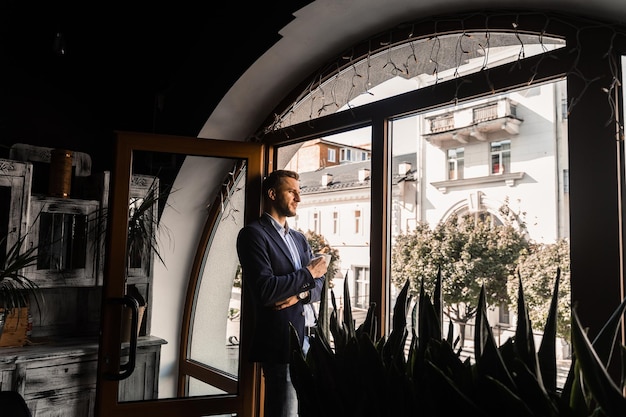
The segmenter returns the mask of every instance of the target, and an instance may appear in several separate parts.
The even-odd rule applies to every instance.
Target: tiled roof
[[[359,170],[364,169],[371,170],[371,160],[366,161],[346,163],[329,167],[321,168],[315,171],[305,172],[300,173],[301,194],[313,193],[322,191],[326,192],[367,187],[371,186],[369,176],[363,181],[359,181]],[[403,180],[411,181],[415,180],[416,166],[416,155],[413,153],[393,157],[392,162],[392,169],[393,177],[392,182],[394,185]],[[411,164],[411,170],[405,175],[398,175],[398,165],[403,162],[407,162]],[[332,182],[323,188],[322,184],[322,177],[326,174],[332,175]]]

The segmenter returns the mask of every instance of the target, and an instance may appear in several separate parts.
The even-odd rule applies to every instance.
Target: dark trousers
[[[291,381],[289,368],[289,364],[285,364],[267,363],[265,362],[261,364],[265,380],[264,417],[297,417],[297,395]]]

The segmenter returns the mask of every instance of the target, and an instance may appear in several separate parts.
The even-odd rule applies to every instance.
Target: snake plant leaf
[[[366,402],[370,403],[375,400],[365,397],[363,391],[362,384],[373,382],[367,378],[367,375],[372,373],[373,364],[362,361],[360,355],[361,348],[361,343],[372,343],[368,340],[361,341],[352,336],[349,340],[344,351],[336,356],[337,372],[336,377],[340,395],[343,401],[348,404],[344,409],[349,409],[349,413],[353,415],[361,415]],[[359,379],[355,382],[355,376]]]
[[[518,390],[517,394],[537,416],[559,416],[559,409],[553,401],[550,395],[546,390],[540,378],[538,378],[534,371],[528,368],[526,363],[518,357],[508,367],[513,376]]]
[[[524,362],[526,366],[537,378],[543,388],[543,383],[541,377],[541,372],[538,364],[537,353],[535,347],[532,325],[526,305],[521,276],[518,271],[518,295],[517,324],[515,334],[515,347],[519,358]]]
[[[356,337],[359,338],[362,334],[366,334],[372,341],[375,336],[376,332],[377,322],[375,312],[376,303],[372,302],[369,307],[364,321],[356,330]]]
[[[542,338],[538,352],[538,362],[541,373],[541,376],[545,389],[552,393],[556,393],[557,387],[556,345],[558,308],[559,287],[561,278],[561,270],[558,266],[553,289],[553,293],[544,329]]]
[[[383,360],[387,363],[394,361],[398,361],[397,366],[404,367],[404,349],[408,333],[406,329],[406,319],[409,301],[408,290],[411,282],[408,279],[403,286],[396,299],[393,316],[393,327],[385,344],[383,350]]]
[[[479,299],[477,309],[474,348],[475,346],[475,357],[477,368],[479,375],[488,376],[495,378],[509,389],[514,390],[515,384],[505,365],[497,346],[490,326],[487,317],[485,290],[484,284],[479,294]]]
[[[588,384],[582,384],[580,366],[574,355],[569,372],[562,391],[561,402],[568,404],[577,416],[587,416],[590,412],[590,403],[593,396],[589,391]],[[597,335],[592,343],[593,349],[605,366],[609,363],[612,351],[622,319],[621,318],[626,308],[626,298],[616,309]],[[626,362],[622,359],[622,367],[626,366]],[[624,389],[624,384],[622,381],[622,389]],[[621,375],[626,375],[623,371]]]
[[[441,369],[430,361],[426,361],[426,366],[429,371],[429,380],[436,388],[428,391],[441,393],[444,401],[437,401],[440,413],[437,415],[466,415],[480,417],[487,415],[470,397],[460,390],[455,382]]]
[[[290,334],[291,352],[290,371],[292,382],[298,394],[298,399],[301,410],[300,416],[305,417],[315,417],[320,410],[316,409],[318,401],[315,388],[315,382],[310,369],[305,360],[303,351],[300,345],[298,336],[294,327],[290,323]]]
[[[346,401],[343,397],[345,373],[342,362],[338,360],[334,353],[326,351],[318,341],[316,337],[310,339],[311,345],[307,354],[307,363],[310,369],[314,380],[315,386],[312,390],[301,395],[314,395],[315,397],[312,401],[316,402],[314,408],[321,411],[316,415],[342,415],[338,413],[344,412]],[[321,397],[325,401],[320,401]]]
[[[410,280],[407,280],[398,294],[395,303],[393,311],[392,326],[392,330],[402,329],[406,329],[406,316],[411,297],[409,296]]]
[[[486,315],[486,307],[485,290],[483,285],[480,291],[477,309],[478,311],[475,320],[475,332],[474,343],[475,357],[478,358],[482,357],[484,346],[486,345],[489,334],[489,324]]]
[[[322,335],[326,340],[330,340],[330,329],[329,296],[329,287],[328,289],[329,280],[324,278],[320,300],[319,307],[319,311],[316,323],[317,333]]]
[[[622,316],[626,310],[626,299],[619,305],[594,339],[592,343],[593,349],[601,360],[605,367],[611,360],[613,349],[621,324]],[[593,395],[587,385],[582,384],[581,377],[580,366],[574,357],[564,388],[564,401],[566,400],[571,404],[573,408],[582,412],[588,412],[591,406]],[[622,376],[621,389],[624,390],[624,375],[626,375],[626,371],[622,371]],[[622,368],[626,367],[626,363],[622,357]],[[625,347],[622,344],[622,351]]]
[[[592,344],[594,350],[605,366],[607,366],[611,361],[619,332],[623,314],[626,310],[626,297],[615,310],[594,339]]]
[[[417,315],[418,305],[419,304],[415,303],[412,309],[411,316],[411,341],[409,346],[409,350],[407,356],[407,376],[415,381],[417,377],[421,372],[419,368],[422,363],[418,358],[418,337],[416,329],[417,329]]]
[[[574,308],[572,312],[573,321],[572,338],[575,356],[582,372],[584,382],[592,394],[594,399],[607,416],[626,416],[626,399],[619,388],[612,379],[607,370],[603,362],[594,349],[586,333]]]
[[[418,324],[418,334],[420,339],[425,341],[433,339],[438,340],[442,340],[442,332],[438,315],[435,308],[427,296],[420,300],[420,312]]]
[[[562,394],[559,399],[559,406],[569,411],[570,414],[564,414],[576,417],[586,417],[592,414],[590,403],[592,402],[592,395],[588,389],[583,388],[583,384],[581,380],[582,376],[580,366],[577,361],[573,358],[566,381],[562,390]]]
[[[506,385],[499,380],[487,374],[482,381],[481,390],[482,397],[490,415],[498,416],[502,414],[502,410],[506,410],[505,415],[508,417],[537,417],[522,399],[517,395]]]
[[[348,341],[348,336],[346,332],[345,327],[339,320],[337,305],[335,296],[333,291],[331,288],[331,299],[333,308],[330,317],[330,321],[329,325],[330,331],[334,345],[335,349],[340,352],[344,349]]]
[[[435,307],[425,290],[423,282],[420,286],[420,291],[418,307],[418,316],[417,329],[418,339],[418,357],[423,358],[424,353],[426,346],[426,341],[433,339],[436,340],[441,340],[442,336],[441,324],[440,317],[437,312]]]
[[[344,308],[343,311],[343,323],[346,328],[347,336],[348,338],[355,337],[355,328],[352,314],[352,310],[350,296],[347,273],[346,274],[346,279],[344,280],[343,293]]]
[[[458,353],[454,352],[452,346],[446,341],[431,339],[427,345],[425,362],[430,362],[453,380],[458,388],[464,392],[469,392],[473,391],[474,377],[472,366],[469,360],[464,362],[461,359]]]
[[[443,308],[442,285],[442,280],[441,269],[442,268],[438,267],[434,290],[433,293],[433,301],[432,301],[434,309],[439,319],[439,328],[443,328]]]
[[[371,409],[367,413],[375,411],[382,413],[374,415],[382,415],[386,405],[385,399],[379,400],[380,394],[386,390],[386,371],[380,355],[376,347],[370,338],[366,334],[362,334],[358,339],[359,342],[358,361],[360,372],[353,376],[352,384],[359,384],[359,389],[365,397],[371,399],[370,405]]]

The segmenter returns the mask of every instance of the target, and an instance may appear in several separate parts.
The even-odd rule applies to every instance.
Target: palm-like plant
[[[146,195],[140,198],[132,198],[129,207],[128,231],[127,250],[128,256],[131,263],[133,259],[140,259],[146,248],[150,250],[163,262],[159,251],[159,247],[156,235],[156,228],[158,224],[157,217],[158,215],[153,208],[159,203],[160,198],[158,189],[154,181]]]
[[[40,299],[43,302],[40,294],[38,285],[23,274],[22,271],[26,268],[33,265],[37,262],[37,247],[32,247],[24,248],[26,239],[25,234],[9,247],[7,248],[6,255],[0,259],[0,306],[3,316],[9,314],[12,309],[25,307],[29,305],[30,300],[34,301],[41,313]],[[0,247],[3,247],[7,241],[7,235],[0,240]]]

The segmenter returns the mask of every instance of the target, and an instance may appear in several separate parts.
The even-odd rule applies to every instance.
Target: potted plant
[[[165,266],[165,262],[161,255],[159,245],[163,236],[169,238],[169,230],[159,222],[161,205],[167,205],[167,199],[172,192],[170,187],[163,187],[158,177],[142,176],[137,176],[137,181],[143,184],[141,195],[131,196],[128,209],[127,263],[127,278],[129,282],[126,286],[126,295],[130,296],[136,300],[138,305],[138,322],[137,329],[139,333],[147,306],[147,300],[132,281],[140,277],[139,279],[151,274],[154,256]],[[123,341],[130,340],[130,326],[132,314],[129,309],[124,308],[124,314],[122,336]]]
[[[349,302],[345,305],[343,318],[339,317],[331,290],[332,312],[320,307],[317,337],[311,339],[311,347],[305,357],[292,328],[292,380],[298,394],[301,417],[331,416],[442,416],[446,415],[552,417],[594,416],[614,417],[626,415],[625,382],[617,383],[610,376],[607,365],[614,352],[616,338],[626,306],[626,299],[622,302],[594,340],[589,340],[574,310],[572,335],[574,357],[563,389],[557,389],[555,352],[557,296],[561,271],[557,271],[550,311],[539,349],[535,349],[532,327],[525,305],[521,278],[518,277],[518,320],[515,336],[498,347],[488,322],[484,290],[478,298],[479,310],[476,321],[474,361],[462,359],[453,339],[452,326],[445,335],[442,328],[441,274],[437,279],[432,300],[421,287],[418,302],[411,312],[412,336],[408,356],[404,350],[409,332],[406,319],[410,300],[407,281],[397,299],[394,310],[392,331],[387,338],[373,339],[376,320],[371,307],[363,324],[354,329]],[[347,284],[344,288],[344,299],[348,301]]]
[[[24,269],[36,263],[37,259],[37,251],[36,247],[25,248],[26,234],[18,239],[6,249],[6,254],[0,257],[0,338],[7,324],[7,320],[12,319],[18,327],[20,320],[27,320],[30,303],[34,301],[40,313],[42,298],[37,284],[22,273]],[[5,247],[9,236],[5,236],[0,241],[0,247]],[[17,343],[25,342],[25,334]],[[21,322],[23,327],[28,323]]]

